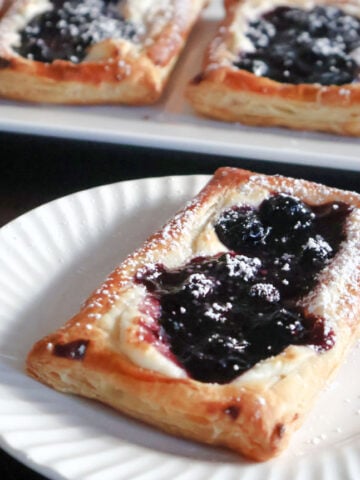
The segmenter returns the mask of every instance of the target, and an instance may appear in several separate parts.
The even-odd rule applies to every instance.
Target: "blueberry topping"
[[[310,339],[308,343],[312,344],[311,337],[312,324],[308,330],[304,325],[303,319],[301,313],[296,311],[278,307],[272,309],[264,315],[263,311],[254,317],[254,321],[249,320],[245,325],[247,336],[249,343],[249,354],[252,359],[251,366],[261,360],[277,354],[284,350],[285,347],[291,344],[306,344],[306,339]]]
[[[257,283],[253,284],[249,290],[249,296],[255,299],[260,302],[276,303],[280,301],[280,293],[278,289],[274,285],[270,283]]]
[[[258,76],[265,76],[277,81],[296,84],[303,83],[319,83],[323,85],[341,85],[357,81],[360,73],[360,67],[351,54],[360,46],[360,19],[350,15],[335,6],[317,6],[310,10],[304,10],[288,7],[279,7],[272,11],[265,14],[258,20],[250,23],[247,33],[248,37],[254,46],[254,51],[240,55],[235,65],[239,68],[250,71]]]
[[[77,64],[85,58],[89,46],[108,38],[133,38],[136,32],[134,26],[121,16],[117,7],[118,2],[114,2],[110,0],[52,0],[52,9],[38,15],[30,21],[20,33],[20,45],[16,50],[21,56],[34,60],[49,63],[57,59],[68,60]]]
[[[227,416],[228,415],[234,420],[236,420],[240,414],[240,407],[235,405],[230,405],[224,409],[224,412]]]
[[[74,341],[63,344],[55,344],[53,351],[54,355],[72,360],[83,360],[85,356],[89,342],[89,340],[78,339]]]
[[[240,244],[243,251],[249,249],[251,249],[260,243],[266,238],[268,231],[264,226],[258,216],[252,209],[246,207],[234,208],[224,211],[215,226],[215,230],[220,240],[227,238],[230,243],[227,247],[236,251]]]
[[[302,262],[310,267],[313,266],[322,268],[331,258],[333,253],[333,249],[325,239],[321,235],[317,235],[314,237],[310,237],[307,242],[307,243],[303,245]]]
[[[262,221],[269,226],[269,231],[268,243],[273,245],[273,248],[278,250],[279,252],[293,250],[297,248],[304,240],[307,236],[313,225],[314,213],[304,203],[289,195],[279,194],[271,197],[263,202],[259,210],[259,215]]]
[[[351,209],[347,204],[333,203],[312,207],[293,196],[275,193],[255,208],[248,205],[228,208],[217,218],[214,227],[219,238],[231,251],[208,257],[198,257],[182,267],[169,270],[158,263],[138,271],[135,281],[147,286],[148,296],[159,304],[156,320],[161,332],[156,337],[169,346],[171,353],[179,364],[183,366],[191,377],[202,382],[227,383],[260,361],[281,352],[289,345],[311,345],[319,351],[331,348],[335,340],[334,333],[323,319],[306,314],[298,305],[298,300],[316,285],[318,274],[336,253],[345,237],[344,223]]]
[[[310,228],[315,216],[310,208],[296,198],[292,196],[284,194],[279,194],[271,197],[263,202],[259,211],[260,218],[265,222],[271,226],[273,230],[281,230],[284,232],[291,230],[297,233],[302,230],[306,230]]]
[[[204,382],[212,382],[214,377],[219,378],[226,382],[239,375],[240,372],[245,370],[250,367],[248,356],[246,353],[247,342],[238,336],[234,337],[216,332],[205,336],[199,340],[196,344],[189,346],[184,345],[179,351],[178,355],[182,357],[182,363],[193,378],[198,379]]]

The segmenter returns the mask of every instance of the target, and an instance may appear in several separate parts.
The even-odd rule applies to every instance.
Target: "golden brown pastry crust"
[[[77,314],[63,327],[36,343],[27,357],[27,371],[34,378],[59,390],[97,399],[123,412],[174,434],[206,443],[225,446],[256,460],[266,460],[280,453],[287,445],[292,434],[301,424],[313,401],[340,365],[347,351],[360,333],[359,311],[360,303],[360,196],[309,182],[276,176],[267,176],[232,168],[223,168],[218,170],[212,179],[202,192],[138,250],[127,258],[88,299]],[[184,371],[163,371],[157,359],[146,367],[147,355],[154,346],[149,345],[140,326],[144,312],[131,313],[131,323],[126,315],[134,306],[135,298],[127,295],[135,289],[133,277],[140,267],[155,262],[161,262],[167,265],[180,265],[202,252],[219,248],[211,237],[212,221],[226,206],[246,202],[258,203],[275,191],[291,193],[314,205],[332,201],[343,201],[355,207],[347,221],[347,238],[329,266],[321,272],[318,286],[301,302],[306,309],[330,322],[336,336],[335,346],[322,354],[307,346],[289,346],[281,354],[262,361],[230,383],[223,385],[197,382],[188,377]],[[54,346],[80,340],[90,340],[83,360],[73,360],[54,355]]]
[[[243,30],[247,24],[243,12],[247,5],[252,5],[253,9],[259,8],[268,11],[279,5],[298,7],[321,5],[334,5],[360,17],[360,6],[358,0],[264,0],[225,0],[226,16],[205,55],[202,73],[195,78],[188,87],[187,95],[195,110],[206,116],[222,120],[257,126],[279,126],[303,130],[314,130],[352,136],[360,136],[360,76],[357,83],[340,86],[322,86],[318,84],[301,84],[297,85],[277,82],[266,77],[259,77],[249,72],[237,68],[232,65],[242,48],[239,44],[236,31]]]
[[[45,3],[40,0],[9,0],[3,10],[3,15],[0,21],[0,97],[24,101],[69,104],[94,104],[117,103],[136,105],[153,104],[160,96],[192,28],[207,0],[181,0],[155,1],[149,9],[158,3],[162,6],[168,4],[168,19],[162,22],[160,29],[151,29],[138,45],[127,39],[108,39],[91,46],[85,59],[78,64],[62,60],[46,63],[30,60],[17,54],[12,47],[19,18],[29,18],[29,12],[37,3]],[[127,19],[131,20],[133,16],[131,9],[132,0],[125,0],[130,7],[125,6],[124,10]],[[164,17],[164,12],[160,10],[160,16]]]

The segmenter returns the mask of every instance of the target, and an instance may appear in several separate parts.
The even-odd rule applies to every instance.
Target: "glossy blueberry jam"
[[[68,343],[62,344],[56,344],[53,350],[53,354],[57,356],[73,360],[81,360],[85,357],[86,351],[90,340],[79,339]]]
[[[221,383],[229,382],[261,360],[281,352],[289,345],[310,345],[319,350],[328,350],[335,344],[334,332],[327,326],[322,318],[307,316],[297,304],[298,300],[315,286],[317,275],[336,253],[341,242],[345,239],[344,222],[351,209],[344,203],[330,203],[317,207],[311,207],[294,197],[282,194],[274,194],[256,209],[249,206],[234,206],[221,213],[214,226],[219,239],[230,251],[210,257],[199,257],[182,267],[170,271],[158,263],[136,273],[136,281],[147,286],[148,296],[157,306],[153,311],[158,312],[157,325],[153,333],[157,341],[168,345],[177,362],[184,367],[190,376],[198,381]]]
[[[235,63],[237,67],[251,72],[258,76],[268,77],[277,81],[295,84],[306,83],[319,83],[323,85],[341,85],[351,83],[359,80],[360,68],[352,54],[360,45],[360,19],[347,14],[337,7],[331,6],[318,6],[309,11],[296,8],[280,7],[266,14],[258,20],[250,23],[247,35],[255,48],[254,52],[242,54]]]
[[[78,63],[86,57],[88,46],[108,38],[118,38],[122,37],[131,38],[135,35],[135,28],[121,16],[117,7],[118,3],[110,0],[52,0],[53,8],[33,18],[20,33],[20,46],[16,50],[21,56],[34,60],[49,63],[57,59],[68,60],[74,63]]]

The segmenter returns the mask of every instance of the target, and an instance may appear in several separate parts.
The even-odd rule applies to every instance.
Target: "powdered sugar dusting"
[[[261,260],[258,258],[252,258],[241,255],[231,256],[233,255],[226,254],[226,263],[230,277],[239,277],[247,281],[255,277],[256,274],[261,266]]]
[[[197,255],[206,255],[207,248],[213,254],[210,246],[194,241],[202,238],[202,232],[212,228],[214,220],[222,210],[235,204],[248,204],[259,205],[263,199],[278,191],[302,198],[308,203],[317,205],[330,201],[346,201],[360,206],[360,197],[355,193],[346,193],[320,185],[315,188],[313,184],[299,180],[288,179],[280,176],[270,177],[255,174],[251,175],[248,181],[228,189],[221,184],[221,177],[231,182],[233,169],[227,169],[219,172],[217,180],[213,182],[211,187],[222,194],[209,195],[207,188],[188,203],[157,233],[146,242],[144,247],[128,257],[120,268],[111,273],[104,284],[95,293],[85,307],[90,326],[94,322],[106,329],[112,336],[114,346],[130,355],[134,362],[170,376],[182,376],[184,372],[167,361],[163,361],[161,352],[147,343],[145,334],[141,342],[138,334],[138,319],[142,317],[146,323],[146,314],[141,310],[147,291],[138,287],[134,288],[133,277],[140,268],[147,268],[159,262],[168,268],[175,268],[184,264]],[[360,214],[356,207],[350,215],[347,226],[347,238],[338,254],[321,274],[320,285],[302,301],[309,312],[321,315],[329,322],[325,328],[336,328],[340,311],[346,308],[350,316],[349,323],[355,322],[358,309],[348,284],[358,285],[360,281],[357,264],[352,260],[360,256]],[[316,350],[306,347],[292,346],[293,357],[284,355],[261,362],[235,382],[256,381],[260,378],[270,384],[298,367],[300,363],[317,354]],[[250,259],[243,255],[232,256],[225,253],[228,257],[227,264],[229,275],[252,278],[261,266],[261,260],[256,258]],[[193,294],[199,298],[206,294],[211,285],[202,275],[194,274],[191,279]],[[255,284],[253,294],[270,302],[277,302],[276,292],[265,284]],[[213,306],[206,314],[211,318],[220,319],[228,307],[226,300]],[[315,240],[316,245],[308,245],[312,248],[328,248]],[[286,258],[282,266],[286,270]]]
[[[288,7],[309,12],[320,5],[314,0],[246,0],[248,1],[231,4],[227,12],[227,21],[226,26],[222,25],[219,29],[208,50],[208,59],[205,72],[210,72],[219,68],[226,67],[237,71],[236,62],[239,62],[240,54],[254,53],[257,48],[267,48],[269,40],[275,32],[264,32],[265,26],[252,28],[249,24],[258,22],[264,14],[268,14],[280,7]],[[333,76],[339,85],[350,83],[344,66],[339,59],[339,65],[330,62],[327,70],[325,58],[344,58],[345,41],[340,33],[331,39],[324,37],[311,39],[311,48],[308,54],[312,59],[316,51],[317,56],[314,62],[314,69],[307,69],[304,74],[305,79],[313,74],[316,79],[315,67],[324,69],[323,82],[316,80],[306,82],[304,79],[301,83],[307,83],[318,84],[318,96],[317,100],[320,104],[323,96],[326,92],[326,85],[319,84],[333,84]],[[346,37],[356,38],[359,29],[354,25],[356,17],[360,17],[360,4],[356,2],[335,2],[329,6],[323,5],[330,10],[335,7],[341,10],[344,14],[342,20],[345,26],[339,22],[338,28],[342,28],[346,32]],[[249,70],[258,76],[271,77],[266,60],[270,55],[264,55],[265,60],[255,60]],[[303,50],[309,43],[309,31],[297,33],[297,38],[293,45],[303,44]],[[349,53],[347,66],[351,58],[360,66],[360,48],[356,48]],[[345,102],[351,95],[351,89],[344,87],[339,88],[338,94]],[[290,66],[286,69],[286,65],[290,62],[290,55],[284,63],[283,76],[283,83],[291,75]],[[300,62],[294,68],[294,72],[298,73]],[[270,71],[273,73],[278,62],[275,57],[274,68]],[[268,21],[266,29],[274,28]],[[288,52],[284,51],[279,57],[284,57]],[[288,83],[300,83],[290,79]],[[240,67],[248,70],[246,66]],[[356,78],[358,82],[358,72]]]
[[[336,256],[320,275],[318,287],[305,298],[302,302],[309,312],[315,314],[326,317],[331,324],[338,318],[342,308],[348,308],[351,322],[355,322],[357,297],[353,295],[350,285],[358,285],[360,281],[359,267],[354,258],[360,258],[360,212],[357,208],[350,214],[347,224],[347,238]],[[331,199],[351,203],[360,207],[360,199],[358,193],[344,192],[318,184],[315,189],[314,185],[299,179],[293,179],[289,182],[286,178],[279,176],[270,178],[262,175],[253,175],[243,189],[244,194],[252,191],[258,187],[265,188],[269,194],[273,191],[284,191],[289,194],[304,199],[311,204],[319,205]],[[318,243],[317,248],[329,248]]]
[[[142,37],[148,37],[146,40],[146,45],[149,45],[169,21],[173,18],[174,12],[174,4],[168,0],[133,0],[125,5],[124,10],[127,14],[137,25],[141,26],[140,29],[142,33]]]
[[[296,196],[314,205],[319,205],[331,199],[336,199],[339,201],[343,201],[360,206],[360,196],[355,192],[344,192],[335,188],[330,188],[321,184],[315,184],[300,179],[288,178],[277,175],[271,177],[255,174],[250,177],[249,181],[241,187],[244,195],[251,195],[251,192],[259,188],[264,189],[269,196],[272,191],[281,191],[293,196]]]
[[[325,268],[321,274],[317,288],[304,299],[304,303],[310,313],[324,316],[332,326],[336,327],[336,320],[344,309],[346,309],[349,324],[355,324],[358,320],[358,311],[357,307],[358,299],[354,293],[353,288],[360,283],[360,273],[358,264],[354,259],[360,257],[360,210],[355,210],[350,216],[347,223],[347,238],[340,250],[329,266]]]
[[[274,285],[266,283],[258,283],[253,285],[250,289],[249,294],[250,296],[254,296],[265,300],[270,303],[276,303],[280,300],[280,296],[279,292],[274,286]]]
[[[183,41],[182,35],[191,25],[205,4],[205,0],[184,1],[170,0],[119,0],[105,5],[115,15],[121,15],[125,22],[119,36],[119,27],[114,19],[107,15],[101,23],[101,36],[98,29],[89,24],[89,28],[83,33],[82,20],[78,25],[64,24],[65,20],[60,20],[58,27],[68,30],[74,38],[84,34],[93,38],[84,60],[92,61],[103,60],[104,50],[97,47],[104,38],[110,38],[127,44],[126,50],[131,52],[136,56],[150,48],[162,37],[161,50],[164,56],[172,52],[175,46],[182,45]],[[55,5],[49,0],[17,0],[9,10],[0,25],[0,41],[1,49],[12,51],[20,46],[20,31],[39,14],[52,11]],[[93,7],[91,3],[88,7],[86,3],[79,5],[75,2],[65,1],[65,8],[73,13],[74,18],[87,8],[90,15]],[[130,65],[119,65],[120,79],[131,74]],[[94,21],[100,23],[99,16],[96,14]]]

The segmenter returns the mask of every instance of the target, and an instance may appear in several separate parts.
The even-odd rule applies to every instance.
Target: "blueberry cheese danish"
[[[337,370],[360,331],[360,196],[309,182],[277,176],[266,176],[238,169],[223,168],[218,170],[205,188],[164,226],[123,262],[87,300],[79,312],[60,329],[42,339],[34,345],[27,358],[27,371],[34,378],[59,390],[97,399],[127,414],[173,434],[210,444],[225,446],[257,461],[267,460],[285,449],[293,432],[301,425],[315,398]]]
[[[24,101],[81,104],[112,103],[137,104],[147,104],[155,102],[161,94],[170,73],[186,41],[190,31],[207,0],[15,0],[6,2],[1,12],[0,27],[0,96]]]
[[[226,0],[226,17],[206,53],[202,72],[191,83],[188,89],[188,96],[195,109],[201,114],[222,120],[261,126],[282,126],[296,129],[321,131],[360,137],[360,5],[358,0]]]

